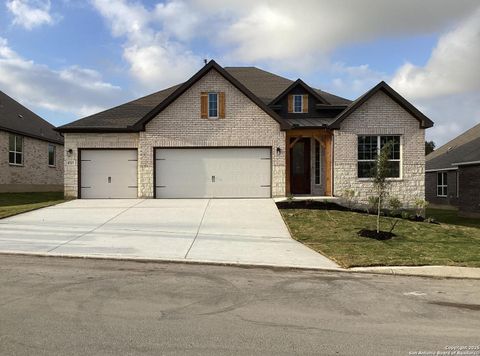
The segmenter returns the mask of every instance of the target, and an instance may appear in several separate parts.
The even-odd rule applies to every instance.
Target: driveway
[[[229,263],[316,268],[338,268],[335,263],[292,239],[272,199],[140,199],[130,200],[76,200],[0,220],[0,252],[23,252],[55,255],[153,259]]]

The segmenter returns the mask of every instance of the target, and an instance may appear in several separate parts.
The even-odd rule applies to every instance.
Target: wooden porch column
[[[332,137],[331,135],[327,135],[323,137],[325,141],[325,149],[324,147],[325,153],[325,192],[326,196],[333,196],[332,173],[332,163],[333,159],[332,155],[333,151],[332,146]]]

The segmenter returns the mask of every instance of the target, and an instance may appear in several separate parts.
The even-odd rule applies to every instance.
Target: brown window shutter
[[[288,95],[288,113],[292,113],[293,111],[293,95]]]
[[[304,113],[308,113],[308,95],[303,95],[302,106],[302,112]]]
[[[219,118],[221,118],[221,119],[225,118],[225,94],[224,92],[220,92],[218,93],[219,107]]]
[[[208,93],[204,92],[202,92],[201,95],[201,118],[208,118]]]

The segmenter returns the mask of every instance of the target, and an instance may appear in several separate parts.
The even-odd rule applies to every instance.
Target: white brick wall
[[[285,196],[285,132],[281,131],[278,123],[220,75],[213,69],[147,124],[145,132],[135,133],[88,134],[72,133],[65,134],[65,150],[72,149],[74,153],[69,155],[65,152],[65,195],[73,197],[77,197],[78,172],[77,163],[77,148],[119,148],[138,147],[139,153],[138,170],[139,184],[138,197],[151,198],[154,192],[153,171],[154,167],[153,156],[154,147],[176,147],[195,146],[199,147],[226,146],[266,146],[272,148],[273,167],[272,172],[272,196]],[[226,108],[226,118],[212,120],[200,118],[200,93],[206,91],[218,91],[225,92]],[[277,154],[277,147],[281,148],[281,153]]]
[[[64,136],[65,141],[64,182],[64,191],[66,197],[77,197],[78,189],[78,148],[137,148],[139,133],[65,133]],[[69,149],[72,149],[72,154],[67,153]]]
[[[368,201],[368,197],[374,195],[372,182],[357,178],[357,135],[401,135],[402,151],[402,168],[403,172],[401,180],[393,180],[389,187],[390,196],[398,197],[406,207],[412,207],[416,199],[424,199],[425,195],[424,179],[425,163],[424,143],[425,137],[425,130],[419,128],[419,122],[386,94],[380,91],[373,96],[342,122],[341,129],[334,132],[334,195],[339,196],[347,189],[353,189],[357,196],[357,203],[365,205]]]
[[[219,74],[213,70],[208,73],[154,119],[147,124],[146,131],[140,133],[139,166],[140,177],[139,188],[139,194],[143,197],[153,197],[154,184],[153,179],[153,147],[175,147],[196,146],[201,147],[224,146],[267,146],[272,147],[273,164],[272,179],[272,196],[285,196],[285,132],[280,130],[279,124]],[[225,92],[226,110],[226,117],[222,119],[200,119],[200,93],[209,91]],[[281,153],[277,155],[276,148],[281,147]]]

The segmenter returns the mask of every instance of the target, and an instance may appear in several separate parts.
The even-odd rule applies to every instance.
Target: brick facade
[[[48,166],[48,142],[24,136],[23,137],[23,163],[21,166],[9,165],[9,137],[10,133],[4,131],[0,131],[0,192],[26,192],[49,191],[61,191],[63,188],[63,146],[58,144],[54,144],[56,148],[56,163],[54,167]]]
[[[154,194],[154,168],[153,153],[155,147],[254,147],[258,146],[271,147],[272,151],[272,196],[285,196],[285,132],[280,130],[280,125],[216,71],[212,70],[197,82],[146,125],[146,130],[139,133],[88,134],[82,133],[65,133],[65,150],[73,149],[73,154],[66,153],[65,168],[65,195],[71,197],[77,197],[78,173],[77,148],[138,148],[138,196],[144,198],[152,198]],[[200,93],[209,91],[225,92],[226,115],[224,119],[200,119]],[[276,152],[280,147],[280,153]]]
[[[425,159],[424,146],[425,134],[424,129],[419,128],[419,122],[410,114],[383,92],[379,91],[342,122],[340,130],[334,130],[334,196],[341,196],[346,189],[353,189],[356,193],[356,203],[361,204],[367,204],[369,196],[374,196],[373,184],[371,180],[358,178],[357,169],[357,136],[362,135],[400,135],[402,156],[401,165],[401,178],[393,180],[389,188],[390,196],[394,196],[400,199],[406,207],[412,207],[416,199],[425,199]]]
[[[459,166],[459,209],[461,214],[465,216],[480,217],[480,165],[466,165],[464,166]]]
[[[425,191],[426,199],[431,205],[444,206],[458,206],[459,203],[457,193],[457,170],[443,171],[447,173],[447,197],[441,197],[437,196],[437,172],[425,172]]]
[[[76,198],[78,195],[78,148],[138,148],[138,133],[65,133],[65,159],[64,163],[65,167],[64,182],[64,188],[65,196]],[[71,149],[73,153],[67,153]]]

